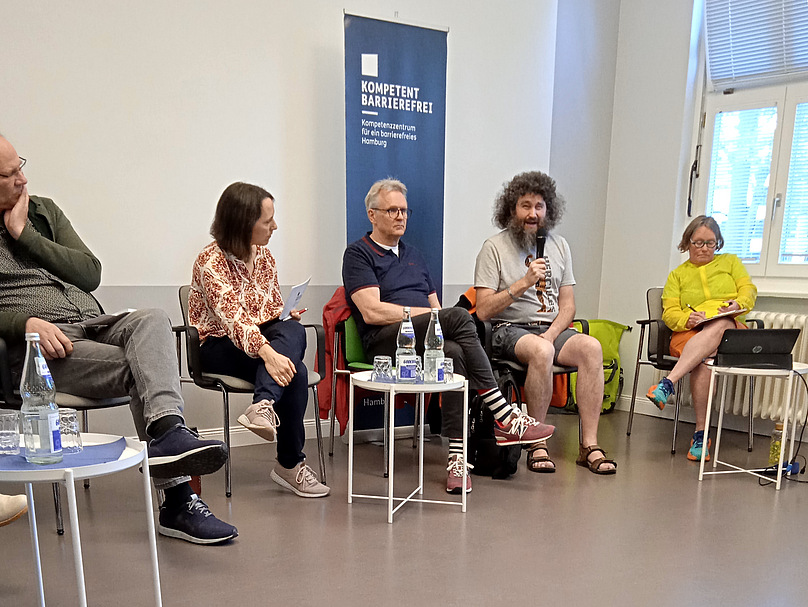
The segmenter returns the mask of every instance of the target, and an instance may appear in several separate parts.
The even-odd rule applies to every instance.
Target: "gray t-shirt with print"
[[[544,253],[549,263],[550,276],[545,280],[540,281],[535,288],[530,288],[521,296],[492,320],[498,322],[526,323],[543,321],[552,322],[558,314],[558,296],[560,287],[575,285],[575,280],[573,274],[571,253],[568,243],[562,236],[551,233],[547,236]],[[474,286],[492,289],[497,292],[505,290],[516,281],[524,277],[528,264],[535,258],[535,250],[529,251],[520,247],[507,229],[485,241],[476,259]]]

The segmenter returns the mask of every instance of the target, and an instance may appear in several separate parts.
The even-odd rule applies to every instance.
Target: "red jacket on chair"
[[[325,335],[325,369],[319,371],[326,385],[332,385],[333,377],[333,360],[335,329],[338,324],[351,316],[351,312],[346,299],[344,287],[340,286],[332,296],[323,309],[323,324]],[[348,419],[348,405],[346,392],[337,390],[335,398],[335,415],[340,427],[340,434],[343,434],[346,428]],[[319,397],[319,419],[328,419],[332,403],[332,390],[327,390]],[[337,354],[341,368],[345,367],[344,356],[340,348]]]

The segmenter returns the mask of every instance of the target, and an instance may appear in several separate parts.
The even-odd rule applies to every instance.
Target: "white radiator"
[[[755,415],[764,419],[782,420],[784,405],[786,401],[786,381],[758,377],[755,383],[754,406]],[[777,313],[760,311],[751,311],[747,317],[762,320],[766,329],[791,328],[799,328],[801,332],[793,351],[794,362],[808,362],[808,314]],[[727,401],[732,403],[732,407],[726,410],[735,414],[746,414],[748,410],[748,380],[739,382],[744,387],[740,391],[737,385],[732,387],[733,391],[727,394]],[[796,408],[798,419],[803,419],[805,415],[806,393],[804,386],[798,377],[793,382],[795,386]]]
[[[786,380],[757,377],[755,383],[755,391],[753,402],[755,416],[765,419],[782,420],[784,405],[786,401]],[[777,313],[761,311],[751,311],[747,317],[763,320],[765,328],[798,328],[802,330],[793,351],[793,361],[808,363],[808,314]],[[749,398],[749,379],[745,377],[724,377],[713,400],[715,412],[719,409],[721,398],[720,388],[724,385],[726,390],[726,412],[736,415],[748,416]],[[795,400],[797,419],[804,419],[806,412],[806,392],[801,380],[795,376],[793,383],[795,387]],[[683,382],[682,403],[692,406],[690,395],[688,376]],[[655,372],[657,382],[668,373]]]

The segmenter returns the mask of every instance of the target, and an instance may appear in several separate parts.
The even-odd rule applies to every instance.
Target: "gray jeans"
[[[79,323],[57,325],[73,343],[73,352],[65,358],[48,362],[57,390],[77,396],[97,399],[130,396],[130,408],[137,432],[141,440],[150,440],[145,430],[152,422],[167,415],[182,415],[183,402],[177,365],[175,344],[168,315],[161,309],[141,309],[119,317],[104,316]],[[158,479],[154,484],[159,489],[166,489],[187,481],[189,476],[170,479]]]

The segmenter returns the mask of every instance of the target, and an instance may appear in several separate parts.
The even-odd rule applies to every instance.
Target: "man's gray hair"
[[[400,180],[389,177],[373,183],[365,199],[366,210],[368,210],[376,205],[379,195],[382,191],[387,192],[400,192],[406,199],[407,191],[406,187]]]

